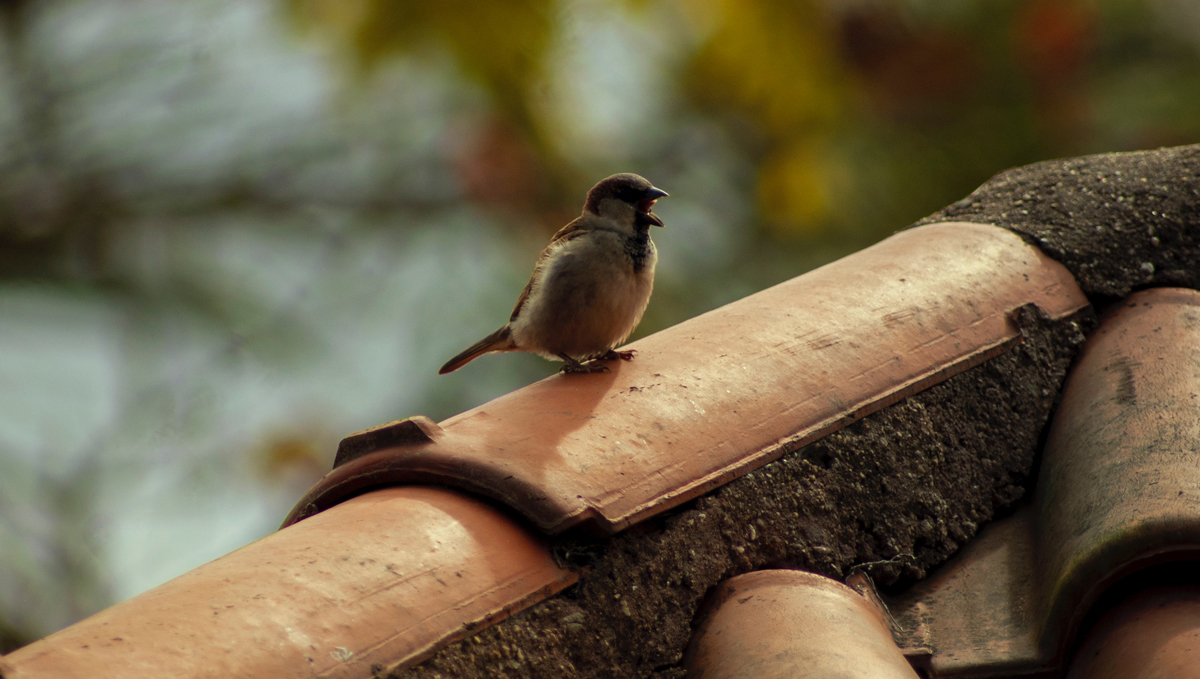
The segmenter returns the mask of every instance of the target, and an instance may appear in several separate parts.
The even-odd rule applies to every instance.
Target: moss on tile
[[[997,512],[1023,495],[1042,435],[1068,367],[1083,339],[1082,320],[1051,321],[1030,306],[1014,312],[1026,340],[1002,355],[850,425],[683,506],[601,542],[568,536],[555,540],[555,554],[582,572],[578,585],[443,650],[416,667],[394,671],[392,677],[410,679],[497,677],[629,677],[682,678],[681,659],[692,632],[694,619],[708,591],[727,577],[762,568],[801,568],[839,578],[862,566],[882,585],[916,579],[951,555]]]

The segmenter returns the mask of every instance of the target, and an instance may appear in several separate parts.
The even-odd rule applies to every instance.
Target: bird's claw
[[[581,362],[569,357],[565,354],[559,354],[566,364],[559,371],[566,374],[583,374],[605,372],[610,372],[609,367],[600,362],[603,361],[619,360],[626,361],[633,360],[637,350],[630,350],[618,351],[610,349],[605,353],[595,356],[589,361]]]
[[[565,374],[586,374],[604,372],[608,372],[609,368],[605,365],[594,362],[586,363],[566,363],[559,371]]]
[[[611,349],[604,354],[598,357],[598,360],[616,360],[631,361],[635,356],[636,350],[615,351]]]

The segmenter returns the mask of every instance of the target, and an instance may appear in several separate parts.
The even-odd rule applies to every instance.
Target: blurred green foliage
[[[368,67],[390,57],[418,52],[434,43],[443,45],[451,51],[465,74],[483,84],[499,110],[513,122],[529,132],[535,129],[529,103],[541,74],[546,46],[553,27],[555,7],[549,0],[516,0],[501,3],[455,0],[440,2],[388,2],[384,0],[292,0],[293,11],[300,22],[335,34],[344,43],[359,66]]]
[[[1047,158],[1184,143],[1200,138],[1200,62],[1197,58],[1195,10],[1185,1],[1065,0],[823,2],[819,0],[679,0],[662,4],[697,37],[672,74],[687,107],[731,126],[754,162],[754,204],[765,236],[790,243],[856,233],[858,243],[874,239],[958,198],[1001,169]],[[429,3],[376,0],[290,0],[295,17],[310,30],[332,34],[367,70],[396,55],[412,54],[435,43],[447,48],[463,71],[487,88],[499,113],[537,148],[550,156],[537,111],[548,46],[557,28],[554,12],[571,10],[538,0],[499,4],[469,2]],[[624,2],[625,7],[647,21],[649,1]],[[545,168],[562,168],[562,158],[542,158]],[[1169,24],[1190,19],[1191,28]]]

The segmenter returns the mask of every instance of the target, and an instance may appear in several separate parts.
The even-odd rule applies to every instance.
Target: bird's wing
[[[546,260],[555,249],[565,243],[588,232],[589,229],[585,227],[582,215],[560,229],[553,235],[549,243],[539,255],[530,279],[517,300],[510,317],[510,322],[515,321],[531,293],[534,282],[538,277],[538,275]]]

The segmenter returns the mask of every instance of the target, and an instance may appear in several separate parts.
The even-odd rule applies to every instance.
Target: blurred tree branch
[[[12,93],[13,122],[11,156],[0,160],[6,175],[0,185],[0,277],[14,278],[79,277],[90,278],[97,269],[103,228],[112,211],[100,184],[76,176],[60,161],[57,149],[60,142],[55,97],[48,78],[32,44],[27,24],[36,3],[31,0],[0,0],[0,59],[7,62]]]

